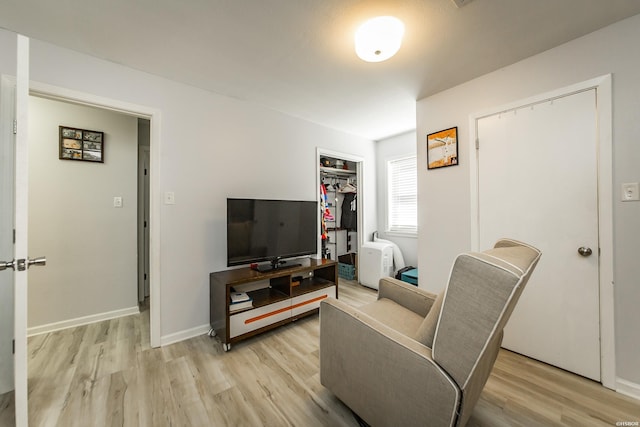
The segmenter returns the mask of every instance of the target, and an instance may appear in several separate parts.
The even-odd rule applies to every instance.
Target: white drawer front
[[[291,317],[291,299],[283,301],[254,309],[230,315],[230,338],[232,338],[263,327]]]
[[[314,309],[319,308],[321,301],[329,297],[335,297],[336,293],[336,289],[335,286],[329,287],[301,295],[292,299],[292,317]]]

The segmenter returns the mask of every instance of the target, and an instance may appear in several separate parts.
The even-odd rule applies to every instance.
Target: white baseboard
[[[65,329],[80,326],[130,315],[138,314],[139,310],[138,306],[128,308],[92,315],[91,315],[48,324],[27,328],[27,336],[33,336]]]
[[[627,396],[640,400],[640,384],[633,383],[629,381],[619,378],[617,378],[616,385],[616,391]]]
[[[161,337],[161,346],[165,346],[189,339],[198,336],[202,335],[207,334],[211,327],[208,323],[197,327],[167,335]]]

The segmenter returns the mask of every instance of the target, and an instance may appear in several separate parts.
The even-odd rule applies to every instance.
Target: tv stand
[[[215,272],[210,274],[210,336],[218,336],[223,346],[224,351],[229,351],[232,344],[268,330],[318,312],[321,301],[329,297],[338,297],[338,285],[337,264],[334,260],[320,259],[302,259],[299,265],[287,264],[285,268],[280,267],[266,272],[257,271],[248,267]],[[232,290],[238,292],[245,292],[251,297],[253,306],[242,310],[230,312],[230,297]]]

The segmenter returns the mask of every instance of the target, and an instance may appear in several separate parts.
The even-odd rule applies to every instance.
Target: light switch
[[[175,196],[174,192],[168,191],[164,193],[164,201],[165,205],[171,205],[175,204]]]
[[[636,201],[640,200],[639,187],[639,182],[633,183],[622,183],[622,201]]]
[[[116,208],[122,208],[123,204],[123,201],[121,196],[115,196],[113,199],[113,206]]]

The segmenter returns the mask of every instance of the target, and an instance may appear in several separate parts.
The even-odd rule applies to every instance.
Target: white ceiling
[[[640,12],[640,0],[468,0],[458,9],[452,0],[85,0],[0,0],[0,27],[71,49],[249,102],[257,103],[291,115],[377,141],[415,128],[415,101],[553,47]],[[403,20],[406,28],[403,46],[396,56],[383,63],[366,63],[358,59],[353,50],[353,32],[365,19],[380,15],[394,15]]]

